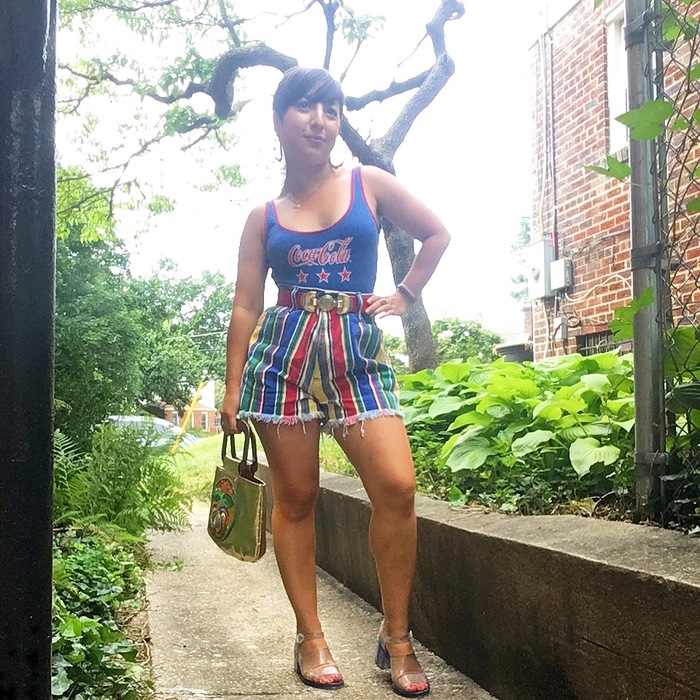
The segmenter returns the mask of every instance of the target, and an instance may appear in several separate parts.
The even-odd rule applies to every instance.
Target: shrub
[[[52,657],[52,697],[76,700],[138,700],[147,696],[151,688],[142,668],[137,662],[137,647],[119,628],[117,619],[127,609],[137,609],[141,606],[143,573],[136,562],[134,544],[118,543],[96,533],[88,535],[72,531],[57,534],[54,539],[54,579]]]
[[[155,449],[149,439],[144,439],[143,433],[128,429],[119,429],[111,424],[104,424],[93,435],[91,452],[84,454],[79,452],[70,439],[60,433],[56,433],[54,456],[54,484],[55,524],[94,523],[117,526],[135,536],[141,536],[148,528],[164,530],[174,529],[187,524],[188,502],[181,481],[172,470],[172,457],[167,446]]]
[[[506,510],[525,512],[550,512],[559,504],[609,494],[626,495],[633,481],[633,437],[634,413],[631,357],[607,353],[589,357],[570,355],[537,363],[507,363],[502,359],[485,365],[473,359],[463,363],[450,363],[399,378],[408,431],[416,461],[418,487],[457,502],[474,501]]]

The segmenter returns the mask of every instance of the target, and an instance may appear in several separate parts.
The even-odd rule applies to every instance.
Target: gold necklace
[[[287,191],[284,196],[292,203],[294,209],[300,209],[304,203],[317,193],[328,180],[332,174],[332,171],[330,171],[321,182],[312,192],[308,194],[304,197],[300,199],[296,199]]]

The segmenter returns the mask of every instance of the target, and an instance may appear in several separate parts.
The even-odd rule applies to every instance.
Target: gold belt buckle
[[[351,297],[346,294],[340,293],[335,297],[330,294],[324,294],[320,296],[315,292],[307,292],[302,295],[300,299],[300,305],[305,311],[314,312],[317,308],[326,312],[330,311],[335,308],[339,314],[345,314],[349,312],[351,307]]]
[[[324,294],[317,299],[317,304],[319,309],[326,312],[332,310],[336,305],[336,300],[329,294]]]
[[[351,297],[343,293],[339,293],[336,298],[335,303],[337,310],[338,314],[345,314],[349,312],[351,304]]]
[[[300,304],[301,308],[309,312],[313,312],[317,305],[317,296],[315,292],[307,292],[302,295],[300,300]]]

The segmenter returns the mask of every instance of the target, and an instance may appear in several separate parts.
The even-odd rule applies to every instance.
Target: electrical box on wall
[[[554,296],[550,284],[550,267],[554,257],[553,241],[549,236],[532,243],[527,249],[528,285],[529,299],[534,300]]]
[[[550,269],[550,286],[553,291],[568,289],[573,285],[573,264],[571,258],[560,258],[551,262]]]

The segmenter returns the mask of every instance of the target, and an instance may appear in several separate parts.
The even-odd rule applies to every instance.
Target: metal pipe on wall
[[[635,465],[637,512],[643,517],[655,517],[660,510],[661,484],[660,475],[667,456],[664,450],[663,369],[663,354],[660,295],[661,251],[658,217],[659,206],[656,183],[657,168],[653,142],[630,139],[631,257],[633,297],[637,299],[649,287],[653,293],[653,302],[636,313],[634,319]],[[653,15],[650,11],[648,0],[625,0],[626,25],[625,38],[627,53],[629,110],[637,109],[654,97],[650,37]]]
[[[35,700],[51,698],[52,471],[51,454],[52,441],[55,230],[55,66],[56,0],[1,0],[0,5],[0,358],[0,577],[0,699]]]

